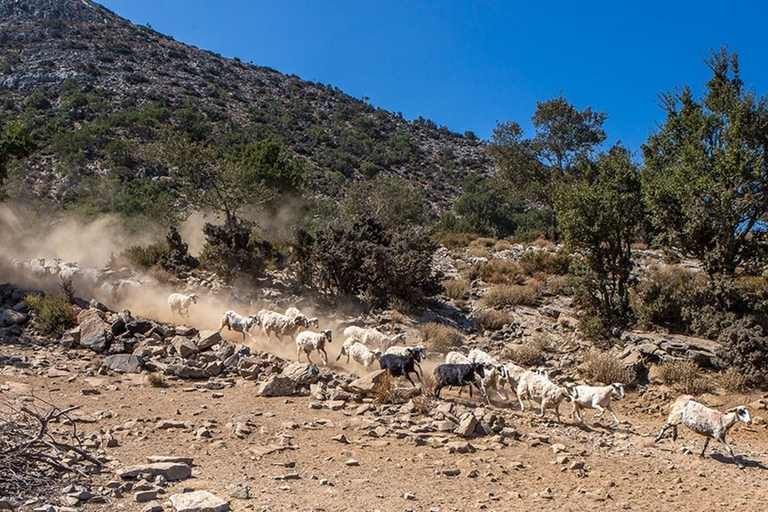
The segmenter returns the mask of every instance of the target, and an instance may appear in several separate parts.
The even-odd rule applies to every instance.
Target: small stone
[[[348,466],[358,466],[360,465],[358,461],[354,459],[349,459],[344,463]]]
[[[349,441],[344,434],[340,434],[331,438],[331,440],[336,441],[342,444],[349,444]]]
[[[404,499],[409,500],[416,500],[416,496],[414,494],[406,492],[402,495]]]
[[[457,476],[461,474],[461,470],[458,468],[453,468],[451,469],[441,470],[440,474],[451,477]]]

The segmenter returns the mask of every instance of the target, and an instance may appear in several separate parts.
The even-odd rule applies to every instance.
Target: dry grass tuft
[[[586,355],[582,368],[582,372],[585,378],[589,380],[610,384],[616,382],[624,384],[628,384],[635,380],[635,376],[630,368],[625,367],[623,363],[614,355],[606,352],[593,351]]]
[[[475,326],[481,330],[500,330],[506,325],[512,323],[513,319],[509,313],[502,311],[490,309],[478,311],[475,315]]]
[[[536,251],[529,251],[524,253],[520,259],[520,266],[527,275],[533,275],[539,273],[551,275],[563,275],[568,273],[570,261],[568,253],[561,251],[554,252]]]
[[[508,359],[521,366],[536,366],[544,364],[546,352],[551,351],[551,343],[549,339],[543,336],[537,336],[531,340],[517,346],[507,348],[503,354],[503,359]]]
[[[464,341],[464,337],[462,333],[455,328],[435,322],[430,322],[419,326],[418,329],[424,344],[435,351],[444,353],[454,349],[462,345]]]
[[[487,283],[494,284],[522,284],[525,279],[518,263],[514,261],[506,259],[492,259],[485,263],[476,263],[466,270],[465,275],[466,279],[472,281],[479,279]]]
[[[465,279],[452,279],[443,281],[444,292],[447,297],[456,300],[460,300],[465,298],[470,288],[470,283]]]
[[[686,394],[697,395],[714,391],[714,385],[711,379],[707,378],[696,363],[687,359],[686,361],[676,361],[663,363],[659,365],[659,375],[663,382],[677,391]]]
[[[748,390],[748,380],[742,371],[737,368],[732,366],[727,369],[718,375],[717,380],[718,384],[728,391],[733,392],[743,392]]]
[[[539,286],[529,285],[500,284],[492,287],[488,290],[483,298],[484,304],[489,307],[519,306],[521,305],[532,306],[536,305],[539,295]]]
[[[147,374],[146,379],[150,386],[155,387],[164,387],[167,385],[164,376],[161,372],[155,372]]]

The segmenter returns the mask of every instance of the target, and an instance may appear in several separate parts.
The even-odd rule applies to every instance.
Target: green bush
[[[47,293],[42,295],[38,295],[28,294],[24,300],[30,307],[38,312],[36,325],[44,334],[57,337],[64,333],[66,330],[74,326],[77,318],[70,303],[64,298]]]
[[[718,339],[723,346],[723,350],[719,357],[723,366],[737,369],[745,377],[747,385],[758,387],[763,389],[768,388],[768,338],[765,334],[763,327],[746,318],[737,321],[723,331]]]
[[[299,265],[299,276],[303,284],[333,295],[360,295],[374,307],[384,307],[396,300],[414,305],[420,305],[424,299],[440,292],[440,275],[432,272],[432,256],[437,246],[419,228],[405,228],[395,231],[386,230],[377,220],[364,218],[349,224],[336,220],[327,222],[319,227],[313,236],[304,231],[298,234],[293,253]]]
[[[163,258],[169,257],[170,251],[167,245],[162,243],[157,243],[144,246],[137,245],[131,246],[120,253],[117,258],[117,264],[119,265],[124,262],[135,269],[146,270],[160,263]]]
[[[598,314],[588,312],[581,315],[579,319],[579,326],[583,336],[588,340],[592,341],[596,346],[603,347],[607,346],[611,336],[610,333],[610,329],[604,318],[599,314]]]

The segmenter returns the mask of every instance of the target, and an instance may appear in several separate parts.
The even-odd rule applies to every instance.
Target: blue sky
[[[699,92],[710,74],[702,59],[723,44],[739,54],[743,80],[763,95],[768,89],[768,38],[764,27],[768,12],[768,1],[748,0],[737,2],[650,0],[636,2],[572,1],[498,1],[250,0],[100,0],[101,4],[136,24],[146,25],[187,44],[323,84],[330,84],[357,98],[367,97],[372,105],[403,114],[409,120],[422,116],[459,133],[469,130],[487,140],[497,121],[517,121],[532,136],[530,119],[538,102],[562,95],[579,108],[589,106],[610,116],[606,124],[609,144],[620,140],[636,152],[664,115],[658,106],[658,94],[687,84]]]

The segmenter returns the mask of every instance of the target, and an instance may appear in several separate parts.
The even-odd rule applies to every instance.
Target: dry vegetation
[[[464,336],[461,332],[454,328],[446,325],[435,322],[430,322],[419,326],[418,330],[423,343],[433,351],[445,353],[461,346],[464,342]]]
[[[714,381],[711,375],[705,374],[694,361],[686,360],[684,361],[676,361],[664,362],[658,366],[659,376],[664,383],[681,393],[694,395],[698,395],[714,391]]]
[[[500,284],[489,288],[483,298],[483,302],[486,306],[494,308],[499,307],[530,306],[536,305],[538,300],[540,291],[538,285],[528,285]]]

